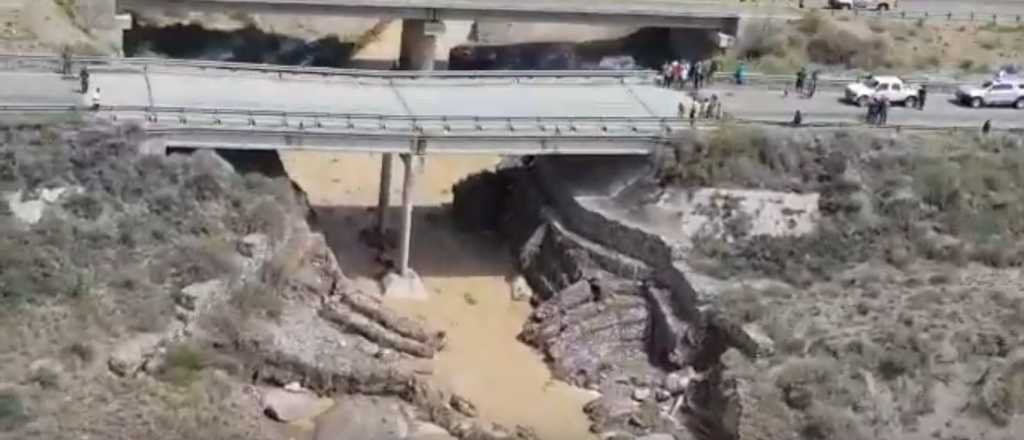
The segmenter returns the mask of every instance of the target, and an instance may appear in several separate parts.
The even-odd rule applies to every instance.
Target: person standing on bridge
[[[661,72],[662,86],[666,88],[670,88],[672,77],[672,65],[666,61],[661,68]]]
[[[70,45],[64,45],[61,51],[61,75],[67,76],[71,75],[72,65],[72,53]]]
[[[809,99],[813,97],[816,91],[820,70],[814,70],[811,74],[810,81],[807,87],[807,91],[804,96]]]
[[[671,84],[671,88],[676,89],[680,86],[680,83],[682,79],[683,71],[683,67],[679,61],[673,61],[671,68],[672,69],[671,74],[672,79]]]
[[[807,75],[806,68],[802,66],[798,71],[796,75],[795,89],[796,93],[801,94],[803,93]]]
[[[90,75],[86,66],[83,65],[80,71],[79,76],[81,84],[81,93],[86,94],[89,89],[89,81]]]
[[[708,67],[708,72],[705,81],[706,84],[710,84],[713,82],[714,76],[720,69],[719,63],[717,59],[710,59]]]
[[[740,62],[735,70],[734,77],[737,85],[744,85],[745,65],[743,62]]]
[[[881,99],[878,118],[878,125],[883,126],[887,124],[887,120],[888,114],[891,104],[887,96],[882,96]]]
[[[927,92],[926,85],[922,85],[918,90],[918,97],[917,106],[918,110],[923,111],[925,104],[927,96]]]

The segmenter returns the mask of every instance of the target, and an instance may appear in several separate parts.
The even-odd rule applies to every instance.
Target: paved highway
[[[792,95],[783,99],[782,89],[775,89],[722,85],[703,90],[704,95],[718,94],[723,101],[725,110],[736,117],[742,119],[782,122],[791,121],[796,110],[800,110],[806,123],[855,123],[864,121],[866,110],[840,101],[842,90],[819,90],[813,99],[798,98]],[[992,108],[976,109],[966,108],[952,102],[952,94],[932,92],[929,96],[924,111],[899,107],[892,108],[888,118],[890,125],[938,127],[952,126],[965,127],[979,127],[987,120],[991,120],[994,126],[1000,128],[1024,128],[1024,111],[1007,108]]]

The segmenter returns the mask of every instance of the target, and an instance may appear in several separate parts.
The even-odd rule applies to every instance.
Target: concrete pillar
[[[401,70],[433,71],[434,67],[434,61],[436,45],[436,35],[426,33],[427,21],[418,19],[404,19],[402,23],[401,50],[400,48],[399,66]]]
[[[377,228],[378,238],[383,241],[386,235],[387,218],[387,213],[390,203],[390,192],[393,157],[393,153],[385,153],[382,157],[379,187],[379,195],[377,215]]]
[[[410,274],[409,262],[410,258],[413,203],[413,199],[415,188],[415,181],[417,172],[416,165],[416,156],[409,154],[402,154],[401,157],[404,164],[404,175],[402,199],[402,224],[400,244],[400,255],[399,274],[403,276]]]

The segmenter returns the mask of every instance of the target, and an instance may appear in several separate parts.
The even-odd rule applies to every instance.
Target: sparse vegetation
[[[245,234],[262,233],[271,238],[261,259],[276,257],[278,242],[286,237],[290,221],[303,219],[293,188],[288,180],[238,174],[216,155],[209,152],[167,157],[138,156],[133,145],[138,133],[131,127],[83,126],[73,121],[64,125],[0,125],[0,191],[21,191],[26,199],[41,198],[45,205],[41,220],[31,224],[6,209],[0,212],[0,302],[1,346],[8,355],[0,367],[6,382],[38,387],[36,394],[20,395],[0,390],[0,430],[12,431],[13,438],[28,438],[27,431],[48,438],[92,432],[116,421],[103,413],[109,408],[90,407],[63,414],[60,434],[35,420],[51,420],[57,407],[48,398],[110,402],[110,411],[129,415],[117,419],[118,431],[134,438],[263,438],[237,435],[245,429],[235,420],[211,420],[195,408],[211,409],[211,402],[186,402],[196,392],[190,384],[211,382],[206,373],[210,365],[229,364],[179,333],[169,332],[169,324],[193,312],[176,305],[174,293],[192,284],[218,279],[229,285],[240,283],[247,294],[223,292],[220,305],[238,308],[254,318],[276,318],[285,305],[275,286],[240,282],[241,269],[252,257],[239,254],[238,242]],[[111,378],[104,371],[113,349],[141,334],[159,336],[171,344],[165,355],[155,355],[147,369],[166,383],[145,384]],[[284,279],[298,266],[293,262],[280,267]],[[59,364],[29,364],[57,355]],[[236,364],[225,371],[241,371]]]
[[[10,431],[19,427],[27,422],[27,414],[23,403],[20,397],[16,394],[12,392],[0,392],[0,432]]]
[[[781,26],[769,21],[748,21],[735,48],[731,52],[730,57],[752,63],[752,69],[769,73],[792,73],[800,66],[812,63],[850,69],[859,69],[871,71],[902,72],[925,69],[941,69],[945,67],[958,67],[967,73],[976,73],[1020,55],[1021,51],[1016,47],[1024,36],[1024,28],[1017,26],[1000,26],[989,24],[967,26],[921,20],[911,23],[873,18],[851,19],[832,17],[817,11],[813,11],[806,14],[792,26]],[[1010,50],[1005,42],[1015,37],[1016,44]]]
[[[1024,151],[1022,139],[1013,135],[986,137],[970,135],[884,137],[844,131],[804,135],[764,128],[729,127],[710,135],[681,140],[674,159],[663,161],[662,179],[665,184],[750,188],[821,193],[819,208],[825,217],[813,235],[795,238],[750,237],[743,241],[725,244],[711,238],[697,241],[698,250],[730,268],[720,275],[750,270],[767,275],[784,274],[787,280],[801,285],[835,272],[838,268],[877,257],[902,267],[915,257],[940,259],[961,264],[963,258],[995,267],[1018,265],[1024,260],[1022,249],[1015,245],[1024,234],[1024,200],[1020,196],[1024,183]],[[915,147],[927,143],[928,148]]]

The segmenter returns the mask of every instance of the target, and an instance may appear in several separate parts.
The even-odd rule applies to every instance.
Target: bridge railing
[[[301,66],[295,66],[203,60],[191,60],[141,57],[135,58],[122,58],[87,56],[73,57],[73,62],[78,66],[84,65],[109,68],[126,67],[145,68],[150,67],[177,67],[220,70],[350,77],[401,78],[506,78],[510,77],[523,78],[653,78],[657,73],[650,70],[467,70],[446,70],[424,71],[356,69]],[[18,68],[35,68],[55,71],[59,69],[61,61],[60,57],[51,55],[0,54],[0,64]]]

